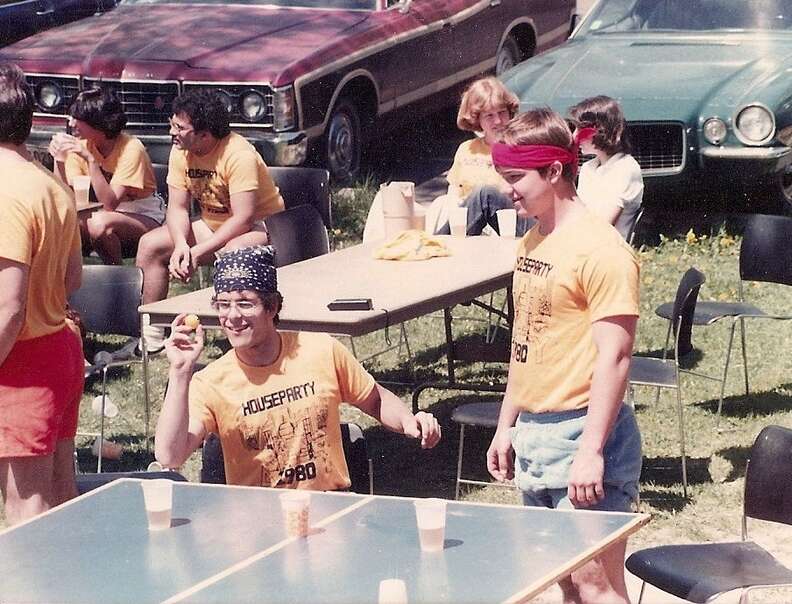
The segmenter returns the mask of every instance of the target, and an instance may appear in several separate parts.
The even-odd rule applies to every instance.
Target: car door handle
[[[495,7],[501,4],[501,0],[491,0],[490,2],[490,6],[493,7]]]
[[[46,16],[51,15],[55,13],[55,9],[53,8],[48,8],[50,9],[39,11],[37,11],[36,14],[38,16]]]

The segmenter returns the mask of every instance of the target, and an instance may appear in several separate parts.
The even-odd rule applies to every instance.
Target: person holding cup
[[[487,453],[488,470],[496,480],[513,479],[522,492],[524,505],[557,508],[573,508],[630,512],[636,503],[642,461],[640,435],[632,408],[623,403],[638,316],[639,266],[635,253],[614,228],[588,210],[575,193],[578,147],[566,120],[546,107],[519,114],[503,129],[503,142],[493,146],[492,154],[496,168],[508,184],[510,198],[523,216],[537,216],[537,222],[519,242],[513,281],[514,317],[508,378],[495,435]],[[607,549],[560,582],[565,602],[629,602],[624,577],[625,540]]]
[[[106,89],[94,88],[78,93],[69,109],[69,127],[74,135],[59,133],[52,138],[49,149],[55,161],[55,172],[74,188],[78,206],[88,203],[88,189],[92,188],[98,202],[102,204],[102,210],[80,220],[85,253],[94,249],[106,264],[120,265],[126,252],[133,251],[142,236],[164,222],[164,202],[156,193],[156,181],[151,161],[142,143],[137,138],[122,132],[127,120],[122,105],[116,94]]]
[[[431,413],[420,412],[414,415],[395,394],[378,384],[346,348],[327,334],[279,331],[276,326],[283,299],[278,290],[273,246],[253,246],[226,251],[215,260],[213,305],[219,316],[219,323],[233,349],[193,376],[194,365],[203,348],[204,328],[186,326],[184,313],[174,320],[165,348],[170,364],[168,388],[156,428],[155,456],[164,467],[179,467],[210,433],[218,433],[223,451],[228,484],[319,490],[348,489],[351,483],[342,447],[339,407],[342,402],[349,403],[381,422],[388,429],[419,441],[422,448],[434,448],[441,436],[440,426]]]
[[[80,287],[82,264],[77,214],[71,192],[32,156],[25,143],[31,128],[34,109],[34,95],[21,70],[16,65],[0,64],[0,181],[4,182],[0,195],[0,493],[4,499],[6,521],[13,526],[76,496],[73,454],[80,399],[83,391],[83,360],[79,336],[66,323],[66,303],[68,296]]]

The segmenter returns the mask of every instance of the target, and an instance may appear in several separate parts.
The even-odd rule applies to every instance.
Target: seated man
[[[265,244],[269,241],[263,219],[284,209],[283,201],[261,157],[252,145],[241,136],[230,131],[228,111],[217,93],[207,90],[192,90],[174,100],[170,131],[173,141],[168,170],[168,206],[165,225],[149,232],[140,239],[136,263],[144,272],[143,304],[165,299],[168,291],[168,275],[187,282],[199,265],[210,263],[217,250]],[[146,325],[144,335],[149,351],[154,352],[162,349],[164,330]],[[190,209],[193,199],[200,205],[201,217],[191,221]]]
[[[437,420],[427,412],[412,413],[393,393],[377,384],[344,346],[326,334],[278,331],[276,327],[283,299],[278,291],[273,247],[255,246],[222,253],[215,263],[213,304],[219,315],[219,321],[233,349],[193,376],[193,367],[203,347],[204,331],[199,325],[193,335],[182,314],[173,321],[171,337],[164,344],[170,364],[169,385],[156,429],[155,444],[156,459],[165,467],[179,467],[210,433],[218,433],[224,452],[226,478],[229,484],[326,490],[347,489],[351,484],[342,449],[339,413],[340,402],[350,403],[381,422],[388,429],[420,440],[423,448],[435,447],[441,436]]]

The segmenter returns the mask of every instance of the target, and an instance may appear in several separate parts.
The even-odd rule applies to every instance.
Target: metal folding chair
[[[738,324],[740,328],[746,396],[749,390],[745,319],[758,319],[790,320],[792,315],[772,315],[753,305],[744,301],[744,281],[766,282],[792,286],[792,218],[780,216],[756,214],[749,217],[743,236],[739,259],[739,302],[699,302],[692,319],[693,325],[707,326],[726,318],[731,319],[727,348],[722,375],[717,417],[720,421],[735,331]],[[666,302],[654,311],[659,316],[671,321],[673,305]],[[666,346],[671,332],[669,324]]]
[[[687,477],[684,420],[684,411],[681,393],[680,374],[685,373],[719,382],[718,378],[680,367],[680,359],[692,351],[692,319],[696,306],[700,287],[705,281],[705,276],[695,268],[689,268],[680,281],[673,306],[669,332],[673,331],[674,337],[673,358],[667,359],[667,343],[664,348],[662,359],[633,356],[630,368],[628,381],[631,387],[636,385],[656,387],[658,391],[656,402],[659,398],[659,388],[675,389],[676,395],[683,489],[683,496],[687,498]]]
[[[82,286],[69,297],[69,306],[79,313],[86,331],[95,334],[115,334],[138,338],[140,334],[140,319],[138,312],[142,297],[143,274],[140,268],[129,266],[88,265],[83,267]],[[106,399],[107,395],[107,373],[110,368],[138,363],[142,363],[144,375],[145,436],[148,447],[150,415],[150,404],[148,385],[148,360],[144,345],[143,358],[137,358],[132,354],[119,358],[111,353],[105,353],[103,362],[97,368],[102,374],[102,397],[97,472],[101,472],[102,464],[102,445],[104,440]]]
[[[626,559],[626,568],[643,581],[639,599],[640,604],[647,582],[665,592],[688,601],[699,603],[710,602],[723,593],[737,589],[741,589],[740,604],[747,604],[749,592],[755,589],[785,587],[792,588],[792,570],[781,564],[772,554],[748,539],[748,517],[792,526],[792,474],[788,471],[792,463],[792,430],[778,426],[768,426],[761,431],[751,449],[745,480],[742,526],[742,540],[737,542],[670,545],[639,550]],[[792,594],[788,594],[782,601],[790,601]]]

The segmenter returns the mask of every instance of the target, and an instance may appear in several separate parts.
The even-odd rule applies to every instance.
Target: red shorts
[[[0,367],[0,458],[11,457],[41,456],[53,454],[57,440],[75,438],[79,408],[84,382],[84,362],[79,337],[67,327],[56,333],[15,343],[7,358]]]

